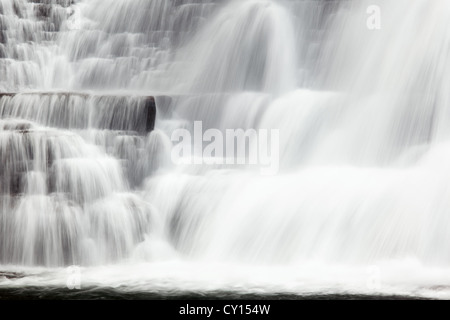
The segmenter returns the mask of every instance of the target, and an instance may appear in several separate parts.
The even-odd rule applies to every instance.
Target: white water
[[[0,99],[0,178],[0,254],[1,270],[25,271],[27,278],[0,281],[0,286],[66,285],[65,265],[82,265],[82,285],[123,286],[122,290],[171,291],[193,290],[197,291],[226,290],[249,292],[407,294],[448,298],[450,281],[450,214],[450,139],[449,107],[450,4],[447,0],[345,1],[241,1],[93,0],[70,4],[55,0],[49,17],[36,15],[37,5],[23,0],[0,0],[0,15],[4,41],[0,46],[0,92],[22,92]],[[180,127],[192,128],[194,120],[202,120],[205,128],[280,129],[280,174],[264,177],[249,168],[224,166],[175,166],[170,162],[171,131]],[[148,134],[141,116],[148,95],[156,95],[157,112],[156,129]],[[381,31],[366,29],[367,7],[375,2],[383,9]]]

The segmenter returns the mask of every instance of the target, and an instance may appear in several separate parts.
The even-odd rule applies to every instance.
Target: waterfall
[[[399,281],[408,293],[450,280],[443,270],[438,281],[429,274],[450,266],[449,213],[450,168],[449,133],[450,35],[450,4],[445,0],[348,1],[306,0],[54,0],[48,1],[0,0],[0,264],[20,268],[60,268],[78,264],[86,269],[87,277],[96,283],[99,270],[111,267],[122,276],[134,272],[153,281],[163,281],[146,269],[159,270],[156,274],[182,282],[204,266],[231,266],[249,278],[252,270],[271,270],[268,277],[252,274],[260,285],[285,290],[298,278],[311,280],[312,286],[345,290],[331,275],[338,269],[347,280],[367,266],[384,266],[388,291],[398,283],[394,280],[404,267],[422,279],[416,282],[413,277]],[[279,171],[266,177],[249,165],[231,165],[225,161],[209,164],[173,163],[170,153],[177,144],[171,137],[175,130],[185,130],[193,135],[200,121],[204,130],[213,129],[223,133],[230,129],[279,131]],[[367,27],[369,6],[381,7],[381,27],[375,31]],[[202,291],[213,273],[205,270],[204,277],[194,276]],[[365,291],[367,286],[352,282],[350,290]],[[235,274],[221,284],[232,286]],[[329,274],[323,278],[310,270]],[[301,277],[294,269],[304,268]],[[160,263],[174,261],[168,268]],[[193,157],[199,157],[198,149],[194,149]]]

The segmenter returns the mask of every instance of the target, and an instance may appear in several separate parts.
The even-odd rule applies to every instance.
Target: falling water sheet
[[[450,4],[444,0],[349,1],[261,0],[114,0],[42,1],[0,0],[0,237],[0,296],[7,298],[111,298],[154,299],[159,297],[224,298],[404,298],[448,299],[450,294],[449,201],[450,182],[449,105]],[[237,129],[279,133],[279,144],[270,143],[272,175],[264,175],[266,167],[234,163],[234,154],[205,157],[205,130],[225,139],[227,131]],[[191,154],[174,161],[173,149],[182,146],[173,134],[183,132],[193,138]]]

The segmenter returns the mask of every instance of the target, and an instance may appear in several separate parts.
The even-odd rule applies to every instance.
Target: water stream
[[[0,279],[0,288],[38,286],[44,288],[66,287],[69,266],[80,266],[81,286],[108,287],[149,292],[216,291],[307,294],[316,293],[391,294],[450,298],[450,90],[450,3],[445,0],[377,0],[339,1],[315,0],[0,0],[0,270],[23,273],[24,277]],[[171,156],[174,130],[185,129],[193,134],[199,120],[205,129],[279,130],[279,167],[276,175],[265,175],[249,165],[173,163]],[[382,10],[379,31],[367,27],[368,7],[375,5]]]

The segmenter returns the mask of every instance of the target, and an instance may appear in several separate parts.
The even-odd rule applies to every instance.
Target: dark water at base
[[[426,300],[428,299],[418,297],[395,295],[368,295],[346,294],[322,294],[298,295],[281,293],[265,294],[241,294],[233,292],[209,292],[205,293],[191,292],[165,293],[141,292],[127,292],[120,290],[108,288],[90,288],[79,290],[71,290],[58,288],[46,288],[28,287],[26,288],[4,288],[0,289],[0,300],[256,300],[357,300]]]

